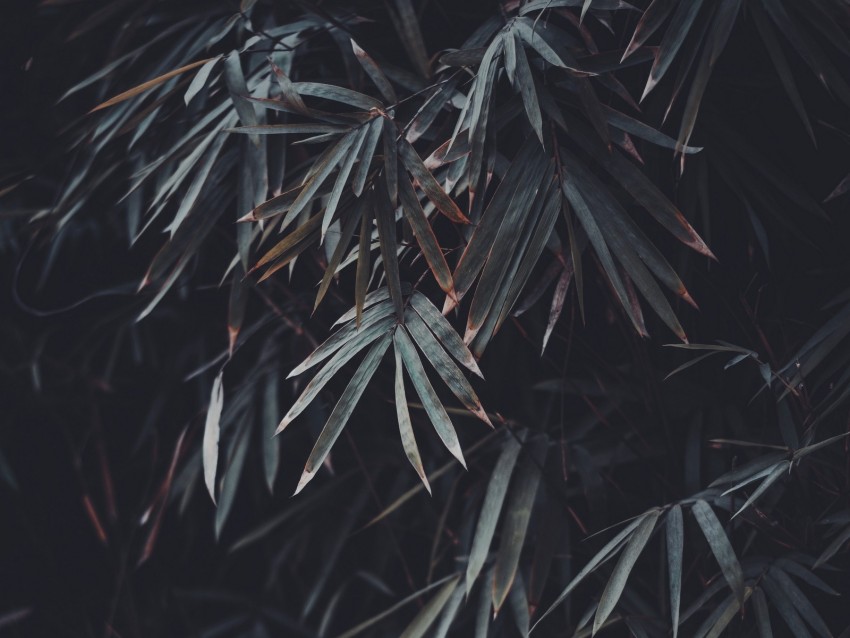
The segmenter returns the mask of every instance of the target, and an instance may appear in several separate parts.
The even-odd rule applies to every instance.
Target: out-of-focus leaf
[[[208,63],[216,58],[207,58],[186,65],[174,70],[168,72],[119,94],[100,104],[89,111],[91,113],[104,109],[132,98],[145,92],[181,74]]]
[[[623,545],[624,541],[628,538],[641,523],[645,517],[655,512],[642,515],[633,520],[601,549],[573,579],[559,595],[554,602],[538,619],[532,628],[532,632],[548,615],[552,613],[587,576],[601,565],[611,559]]]
[[[414,65],[419,73],[426,78],[430,76],[429,57],[426,50],[421,29],[411,0],[394,0],[396,12],[389,13],[395,20],[396,26],[399,32],[400,39]]]
[[[489,553],[490,547],[502,509],[503,504],[510,480],[525,438],[523,433],[518,440],[510,435],[505,440],[487,486],[474,534],[466,570],[466,585],[467,595],[471,592],[475,582],[483,567]],[[482,586],[487,589],[486,581]]]
[[[692,507],[692,511],[712,551],[720,566],[726,580],[741,604],[744,598],[744,579],[743,572],[727,535],[710,505],[702,500],[697,500]]]
[[[514,581],[518,569],[520,556],[525,540],[546,456],[548,440],[545,436],[529,439],[524,457],[521,461],[506,500],[504,521],[494,569],[493,601],[494,613],[498,613],[502,606]]]
[[[460,577],[455,575],[451,575],[432,583],[408,596],[387,609],[339,635],[335,638],[353,638],[386,618],[399,609],[413,601],[418,599],[424,594],[438,587],[446,587],[450,581],[454,584],[452,590]],[[438,595],[443,591],[441,590]]]
[[[466,465],[457,435],[445,409],[435,392],[427,376],[415,347],[403,327],[399,327],[395,332],[393,339],[395,348],[400,351],[406,369],[415,389],[421,400],[424,408],[438,435],[452,455],[466,468]]]
[[[661,79],[669,68],[675,58],[678,51],[689,32],[703,4],[702,0],[694,0],[678,3],[670,23],[667,27],[641,98],[641,102]]]
[[[775,579],[778,585],[790,600],[800,615],[817,634],[825,638],[831,638],[832,634],[821,616],[809,600],[792,579],[781,569],[771,568],[769,571],[769,577]]]
[[[850,539],[850,526],[848,526],[838,534],[834,540],[832,541],[818,558],[812,568],[817,568],[824,564],[832,558]]]
[[[753,593],[753,604],[757,626],[759,634],[759,638],[773,638],[767,601],[763,591],[759,588],[756,588]]]
[[[316,473],[348,420],[367,385],[377,368],[392,340],[391,335],[387,334],[372,347],[349,383],[333,410],[311,452],[295,492],[296,495],[303,489]]]
[[[247,416],[240,425],[241,429],[232,447],[231,457],[221,482],[221,488],[218,506],[216,510],[214,527],[216,539],[220,538],[222,530],[232,509],[247,453],[250,439],[250,428],[246,422],[254,416],[248,411]]]
[[[790,598],[772,576],[769,572],[762,580],[761,585],[774,607],[790,630],[794,638],[811,638],[811,634],[808,630]]]
[[[278,470],[280,458],[280,443],[274,436],[277,424],[277,420],[279,413],[278,390],[278,375],[277,370],[271,370],[266,377],[263,389],[263,404],[262,417],[260,421],[262,441],[264,475],[269,492],[273,492],[274,484]]]
[[[425,605],[401,634],[400,638],[422,638],[437,618],[451,597],[457,587],[460,576],[456,576],[443,585],[434,597],[430,600]]]
[[[676,4],[676,0],[653,0],[649,6],[643,13],[636,26],[631,39],[621,59],[624,60],[630,56],[648,40],[657,29],[661,26]]]
[[[660,512],[653,512],[643,518],[641,522],[630,537],[624,548],[600,598],[593,624],[593,634],[597,632],[608,618],[616,605],[622,593],[628,578],[635,564],[653,531]]]
[[[215,482],[218,459],[220,424],[223,402],[223,389],[222,380],[223,372],[219,372],[213,383],[210,401],[205,423],[202,448],[203,452],[202,458],[203,460],[204,478],[207,489],[214,503],[216,502],[215,489]]]
[[[677,638],[679,623],[682,581],[684,532],[682,511],[680,506],[676,504],[669,510],[666,520],[666,537],[669,583],[670,603],[673,638]]]
[[[353,51],[364,70],[378,89],[386,101],[390,104],[395,104],[398,100],[395,91],[384,73],[372,58],[351,38],[351,44]]]

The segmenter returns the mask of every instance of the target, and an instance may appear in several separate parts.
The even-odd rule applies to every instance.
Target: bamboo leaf
[[[530,440],[524,457],[520,463],[506,501],[504,521],[494,569],[493,601],[494,615],[500,610],[514,581],[518,569],[520,556],[525,540],[547,452],[548,440],[544,435]]]
[[[464,405],[469,410],[484,422],[493,427],[478,397],[469,382],[429,329],[419,314],[409,309],[405,314],[405,325],[408,331],[431,364],[449,388]]]
[[[641,98],[641,102],[664,76],[675,58],[678,51],[689,32],[702,6],[703,0],[694,0],[686,2],[679,2],[662,40],[654,63],[650,71],[649,77]]]
[[[391,317],[384,317],[368,327],[364,327],[341,346],[332,357],[305,387],[300,396],[293,404],[278,426],[275,434],[280,433],[313,401],[321,390],[339,370],[359,352],[391,330],[395,320]]]
[[[400,351],[405,367],[424,408],[438,435],[452,455],[466,468],[465,462],[457,435],[445,409],[433,389],[414,346],[403,327],[396,329],[393,339],[395,348]]]
[[[445,349],[460,363],[472,372],[482,378],[484,378],[472,354],[460,336],[448,321],[422,293],[415,290],[410,298],[410,304],[437,338]]]
[[[390,104],[395,104],[398,100],[395,91],[384,73],[372,58],[351,38],[351,45],[354,53],[364,70],[378,89],[386,101]]]
[[[139,95],[179,75],[215,60],[217,58],[206,58],[208,59],[199,60],[168,72],[121,93],[100,104],[89,111],[91,113],[110,107]]]
[[[569,595],[587,576],[613,557],[622,546],[625,541],[651,512],[642,515],[633,520],[600,550],[573,579],[559,595],[554,602],[540,617],[532,628],[531,632],[566,599]]]
[[[692,507],[692,511],[712,551],[720,566],[725,578],[741,604],[744,599],[744,581],[743,572],[729,540],[723,528],[710,505],[702,500],[697,500]]]
[[[525,437],[522,432],[519,440],[509,435],[505,440],[486,488],[484,499],[475,529],[466,570],[466,589],[469,594],[483,567],[489,553],[491,544],[502,509],[509,483],[522,447],[521,442]],[[486,581],[482,586],[487,588]]]
[[[430,600],[425,605],[401,634],[400,638],[422,638],[437,618],[452,596],[458,584],[460,576],[456,577],[444,584],[434,597]]]
[[[682,579],[684,531],[682,511],[680,506],[676,504],[669,510],[666,520],[666,537],[669,580],[671,618],[673,631],[673,638],[677,638],[678,632],[680,611]]]
[[[202,448],[203,452],[202,456],[203,462],[204,478],[207,489],[214,503],[216,503],[215,488],[215,482],[218,459],[218,454],[221,416],[223,404],[223,389],[222,380],[223,372],[219,372],[213,383],[210,401],[205,422]]]
[[[427,490],[431,495],[431,488],[424,470],[412,426],[409,413],[405,392],[403,373],[403,364],[400,351],[394,348],[395,366],[395,383],[394,387],[396,411],[403,448],[408,459],[422,481]]]
[[[428,197],[434,204],[440,212],[456,223],[467,224],[470,222],[456,204],[442,188],[431,173],[425,166],[419,155],[407,140],[401,140],[399,146],[399,155],[406,168],[418,183]]]
[[[661,512],[655,512],[644,517],[640,524],[630,537],[612,573],[600,598],[593,624],[593,635],[601,628],[613,610],[621,595],[631,571],[649,539]]]
[[[450,296],[454,296],[454,286],[452,277],[441,248],[426,215],[412,186],[407,179],[402,179],[399,183],[399,194],[405,217],[409,224],[427,262],[440,288]]]
[[[385,334],[370,350],[349,383],[336,405],[318,438],[310,454],[295,492],[296,495],[303,489],[316,473],[350,417],[366,386],[376,370],[392,339],[389,334]]]

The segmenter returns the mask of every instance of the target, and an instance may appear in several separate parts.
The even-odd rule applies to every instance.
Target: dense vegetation
[[[2,262],[0,489],[4,535],[0,629],[19,636],[554,636],[848,636],[850,509],[850,308],[847,195],[850,184],[850,7],[845,0],[561,0],[446,2],[442,0],[205,2],[47,0],[23,7],[9,33],[0,184],[0,258]]]

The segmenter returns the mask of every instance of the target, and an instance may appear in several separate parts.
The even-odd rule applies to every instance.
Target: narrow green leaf
[[[398,195],[398,149],[396,139],[398,135],[398,131],[394,122],[388,117],[382,117],[384,161],[384,176],[391,204],[395,207]]]
[[[368,111],[374,108],[379,110],[383,106],[380,101],[372,97],[347,88],[322,83],[310,82],[296,82],[291,85],[301,96],[305,95],[342,103],[357,108]]]
[[[456,577],[444,584],[434,597],[430,600],[425,605],[401,634],[400,638],[422,638],[446,605],[457,587],[460,576]]]
[[[341,229],[340,236],[329,261],[319,287],[314,305],[314,312],[325,296],[354,235],[354,232],[358,225],[362,214],[362,209],[363,201],[359,201],[353,210],[347,215]]]
[[[274,484],[278,471],[280,459],[280,441],[274,437],[279,415],[278,388],[279,383],[277,369],[275,368],[266,375],[263,391],[263,402],[262,419],[260,420],[262,441],[264,475],[269,492],[273,493]]]
[[[419,476],[430,495],[431,488],[424,470],[413,430],[408,408],[405,391],[403,373],[403,364],[400,351],[394,348],[395,366],[395,382],[394,386],[396,410],[401,440],[405,454]]]
[[[850,539],[850,526],[849,526],[838,534],[818,558],[814,564],[813,568],[817,568],[829,561]]]
[[[371,195],[362,211],[357,258],[355,286],[356,325],[360,326],[363,319],[366,294],[368,287],[369,279],[371,248],[372,220],[374,199]]]
[[[431,173],[425,166],[419,155],[410,143],[406,140],[401,140],[399,147],[399,155],[406,168],[418,183],[427,196],[434,204],[440,212],[456,223],[467,224],[470,222],[456,204],[443,189]]]
[[[631,571],[649,539],[661,512],[654,512],[644,517],[629,539],[601,595],[594,620],[592,633],[595,635],[609,617],[621,595]]]
[[[339,635],[335,638],[353,638],[386,618],[399,609],[413,601],[418,599],[424,594],[438,587],[445,586],[449,581],[456,580],[460,577],[451,575],[430,584],[406,597],[389,608]]]
[[[684,527],[681,507],[677,504],[669,510],[666,520],[666,537],[669,583],[671,617],[673,632],[673,638],[677,638],[680,612],[683,560]]]
[[[649,514],[643,514],[632,521],[603,547],[584,567],[558,596],[555,601],[537,620],[531,631],[538,625],[561,604],[584,579],[597,568],[612,558],[625,541]]]
[[[426,296],[415,290],[410,298],[410,304],[421,317],[443,346],[456,360],[472,372],[482,378],[482,374],[475,359],[462,339],[445,317],[440,313]]]
[[[360,150],[364,142],[367,132],[364,126],[355,132],[355,137],[351,145],[351,149],[347,156],[342,160],[334,186],[325,204],[325,210],[322,219],[321,236],[320,241],[323,242],[327,231],[333,219],[341,197],[345,188],[348,184],[349,177],[352,169],[359,155]]]
[[[236,493],[246,458],[250,439],[250,428],[246,422],[254,416],[249,411],[241,426],[242,428],[233,446],[233,450],[230,461],[222,478],[220,496],[217,509],[215,515],[214,528],[216,539],[220,538],[222,530],[226,522],[235,500]]]
[[[678,3],[676,10],[666,30],[657,54],[656,59],[650,71],[649,77],[641,98],[641,102],[663,77],[675,58],[678,51],[689,32],[701,8],[703,0],[689,0],[691,1]]]
[[[406,178],[399,181],[399,195],[406,220],[409,224],[427,262],[440,288],[450,296],[455,296],[452,276],[440,246],[427,217],[413,188]]]
[[[351,44],[354,54],[364,70],[378,89],[386,101],[390,104],[395,104],[398,100],[395,91],[384,73],[373,59],[351,38]]]
[[[548,438],[543,435],[529,441],[526,452],[517,469],[516,475],[506,500],[504,521],[494,569],[493,602],[494,614],[500,610],[514,581],[518,569],[521,552],[524,544],[547,452]]]
[[[358,197],[362,194],[366,181],[377,144],[382,135],[383,126],[381,117],[375,117],[368,124],[363,126],[368,128],[357,164],[353,172],[351,181],[353,193]]]
[[[430,77],[429,58],[416,14],[411,0],[394,0],[395,8],[397,13],[390,13],[395,20],[401,41],[418,72],[424,77]]]
[[[348,344],[366,329],[370,327],[379,321],[390,316],[393,310],[391,304],[384,303],[388,298],[388,294],[385,288],[372,293],[368,309],[364,314],[362,323],[359,327],[353,323],[344,326],[316,348],[302,363],[297,366],[287,375],[287,379],[297,376],[326,359]],[[354,317],[353,313],[349,317],[347,312],[344,320],[349,321]]]
[[[341,368],[359,352],[390,331],[395,319],[391,317],[384,317],[370,326],[363,328],[342,345],[331,358],[305,387],[300,396],[293,404],[278,426],[276,434],[282,431],[313,401],[320,391]]]
[[[737,516],[751,505],[772,485],[780,478],[787,473],[791,465],[790,461],[786,461],[777,465],[750,496],[744,504],[733,516],[733,518]]]
[[[233,133],[271,135],[276,134],[311,134],[334,133],[341,133],[345,132],[349,129],[343,126],[326,124],[262,124],[264,125],[242,126],[224,129],[224,131]]]
[[[761,588],[755,588],[753,595],[753,605],[755,613],[756,623],[759,634],[759,638],[773,638],[769,612],[766,598]]]
[[[477,395],[469,382],[458,367],[444,349],[418,313],[409,309],[405,312],[405,325],[408,331],[431,364],[448,387],[470,412],[489,425],[493,427]]]
[[[712,551],[720,566],[726,580],[740,603],[744,601],[744,579],[742,570],[731,544],[723,528],[710,505],[702,500],[697,500],[692,507],[692,511]]]
[[[316,473],[350,417],[366,386],[376,370],[392,339],[389,334],[385,334],[383,338],[372,347],[354,375],[336,405],[318,438],[311,452],[295,492],[296,495],[303,489]]]
[[[527,59],[524,47],[521,43],[516,41],[517,37],[513,32],[504,39],[514,43],[516,62],[516,78],[528,119],[542,145],[544,145],[542,127],[542,117],[533,75]]]
[[[645,43],[667,18],[673,8],[676,4],[676,0],[653,0],[649,6],[643,13],[635,28],[631,39],[622,57],[622,61],[627,58]]]
[[[389,290],[394,304],[398,321],[403,322],[404,311],[403,309],[404,303],[401,286],[397,250],[395,210],[390,200],[385,184],[381,181],[377,190],[376,217],[381,253]]]
[[[205,484],[214,504],[216,503],[215,488],[215,482],[218,459],[220,424],[223,402],[223,387],[222,382],[223,370],[215,378],[212,388],[210,401],[205,422],[202,449],[202,455]]]
[[[521,449],[521,442],[512,436],[508,436],[505,440],[487,486],[483,502],[474,533],[466,570],[466,590],[469,595],[483,567],[489,553],[492,540],[502,509],[509,482]],[[525,439],[523,431],[520,438]],[[487,581],[482,586],[487,588]]]
[[[401,352],[404,365],[427,414],[433,425],[438,435],[452,455],[466,468],[461,447],[454,428],[443,405],[434,391],[420,360],[419,356],[413,343],[402,326],[396,329],[393,339],[395,348]]]
[[[796,584],[784,571],[772,567],[769,571],[769,575],[774,579],[782,590],[791,601],[799,614],[817,634],[824,638],[831,638],[832,634],[821,616],[809,600]]]
[[[91,113],[110,107],[139,95],[181,74],[215,60],[215,58],[207,58],[186,65],[156,77],[119,94],[100,104],[89,111]]]

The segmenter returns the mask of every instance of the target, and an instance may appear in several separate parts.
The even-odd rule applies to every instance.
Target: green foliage
[[[842,0],[655,0],[635,5],[617,0],[541,0],[461,5],[390,0],[383,3],[204,3],[112,3],[97,11],[44,1],[44,21],[55,20],[60,50],[85,51],[61,73],[55,154],[7,166],[0,184],[0,249],[14,267],[9,343],[23,344],[4,366],[10,380],[24,366],[33,380],[25,391],[62,408],[86,517],[103,547],[119,556],[107,611],[84,609],[69,622],[123,635],[304,636],[723,635],[833,635],[847,620],[832,598],[845,593],[850,526],[846,429],[850,392],[850,303],[835,273],[847,274],[846,223],[820,200],[840,206],[849,181],[827,156],[846,122],[850,13]],[[27,324],[47,286],[77,254],[122,245],[90,271],[134,280],[59,306],[44,323]],[[4,490],[28,492],[8,454],[0,454]],[[51,341],[52,330],[74,311],[73,348]],[[78,414],[100,406],[123,423],[92,425]],[[117,506],[110,472],[123,462]],[[92,301],[103,294],[117,296],[101,308]]]

